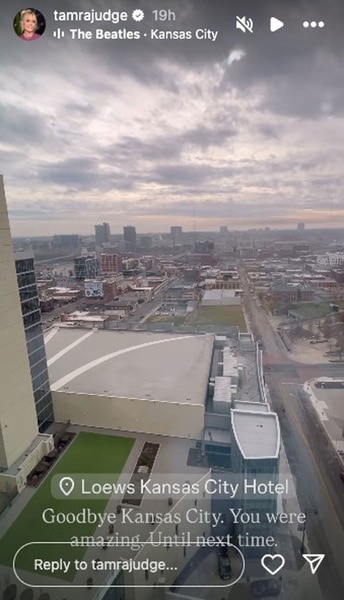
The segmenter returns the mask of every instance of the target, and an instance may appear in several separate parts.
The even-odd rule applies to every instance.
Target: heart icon
[[[272,575],[274,575],[280,571],[283,567],[285,564],[285,559],[283,555],[277,554],[273,555],[269,554],[265,554],[261,559],[261,564],[266,571]],[[270,567],[269,565],[270,562]]]

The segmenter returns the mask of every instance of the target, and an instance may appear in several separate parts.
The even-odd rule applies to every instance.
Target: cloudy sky
[[[0,26],[1,79],[0,100],[0,171],[4,174],[13,236],[50,235],[57,233],[93,233],[93,224],[107,220],[116,234],[127,224],[135,225],[139,232],[167,231],[173,224],[191,230],[195,218],[198,230],[218,230],[221,224],[236,230],[254,226],[291,227],[303,220],[309,227],[344,225],[344,78],[343,3],[339,0],[280,0],[228,2],[224,0],[91,0],[40,0],[39,7],[47,19],[47,30],[40,40],[28,43],[17,38],[12,28],[14,14],[25,5],[6,2]],[[69,24],[53,22],[53,10],[87,10],[92,7],[98,10],[143,8],[147,17],[140,24],[102,25],[106,29],[129,28],[149,33],[140,41],[79,41],[53,39],[52,32],[58,26],[68,31]],[[217,41],[150,41],[150,27],[176,30],[204,28],[219,31]],[[166,7],[173,8],[177,22],[153,23],[152,9]],[[253,17],[254,33],[243,33],[235,29],[235,15]],[[269,19],[272,15],[286,21],[283,30],[269,33]],[[303,29],[303,20],[325,20],[324,29]],[[98,25],[84,27],[93,31]]]

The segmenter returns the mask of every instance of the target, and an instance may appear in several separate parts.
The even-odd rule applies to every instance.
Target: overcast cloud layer
[[[344,10],[341,0],[267,1],[229,3],[224,0],[176,0],[172,2],[84,0],[51,2],[42,0],[37,6],[47,18],[47,31],[40,41],[27,43],[17,38],[12,29],[13,16],[24,5],[6,2],[0,28],[0,51],[2,59],[0,102],[0,172],[4,173],[13,235],[48,235],[65,232],[93,233],[93,223],[109,221],[113,232],[121,232],[124,224],[136,225],[139,232],[167,231],[172,224],[192,229],[195,216],[198,229],[215,230],[226,224],[230,229],[257,226],[294,227],[299,220],[313,226],[344,224],[343,166],[344,160],[344,43],[342,33]],[[148,32],[151,27],[194,30],[198,27],[220,31],[216,42],[183,41],[83,41],[57,40],[52,37],[54,27],[67,25],[52,22],[52,10],[86,10],[91,9],[143,8],[147,17],[142,23],[120,25]],[[176,23],[152,24],[151,9],[169,6],[178,14]],[[254,18],[254,34],[244,34],[235,30],[235,15]],[[271,15],[285,20],[285,28],[273,34],[267,29]],[[304,30],[303,20],[325,20],[324,29]],[[119,26],[103,25],[110,30]]]

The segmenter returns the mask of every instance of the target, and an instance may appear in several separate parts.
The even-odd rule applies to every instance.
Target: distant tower
[[[123,230],[125,247],[126,250],[135,250],[137,245],[136,232],[136,228],[133,226],[124,226]]]
[[[297,224],[297,231],[301,232],[305,231],[305,223],[301,222]]]
[[[95,225],[95,237],[96,245],[100,246],[104,243],[110,243],[111,236],[111,232],[109,223],[102,223],[104,224]]]
[[[170,231],[171,238],[173,246],[180,244],[182,235],[182,227],[180,226],[171,226]]]

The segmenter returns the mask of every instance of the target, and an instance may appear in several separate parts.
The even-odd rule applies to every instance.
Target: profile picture
[[[14,30],[18,37],[26,41],[34,41],[41,38],[44,33],[46,26],[45,18],[41,12],[33,8],[28,7],[21,10],[15,16],[13,24]]]

